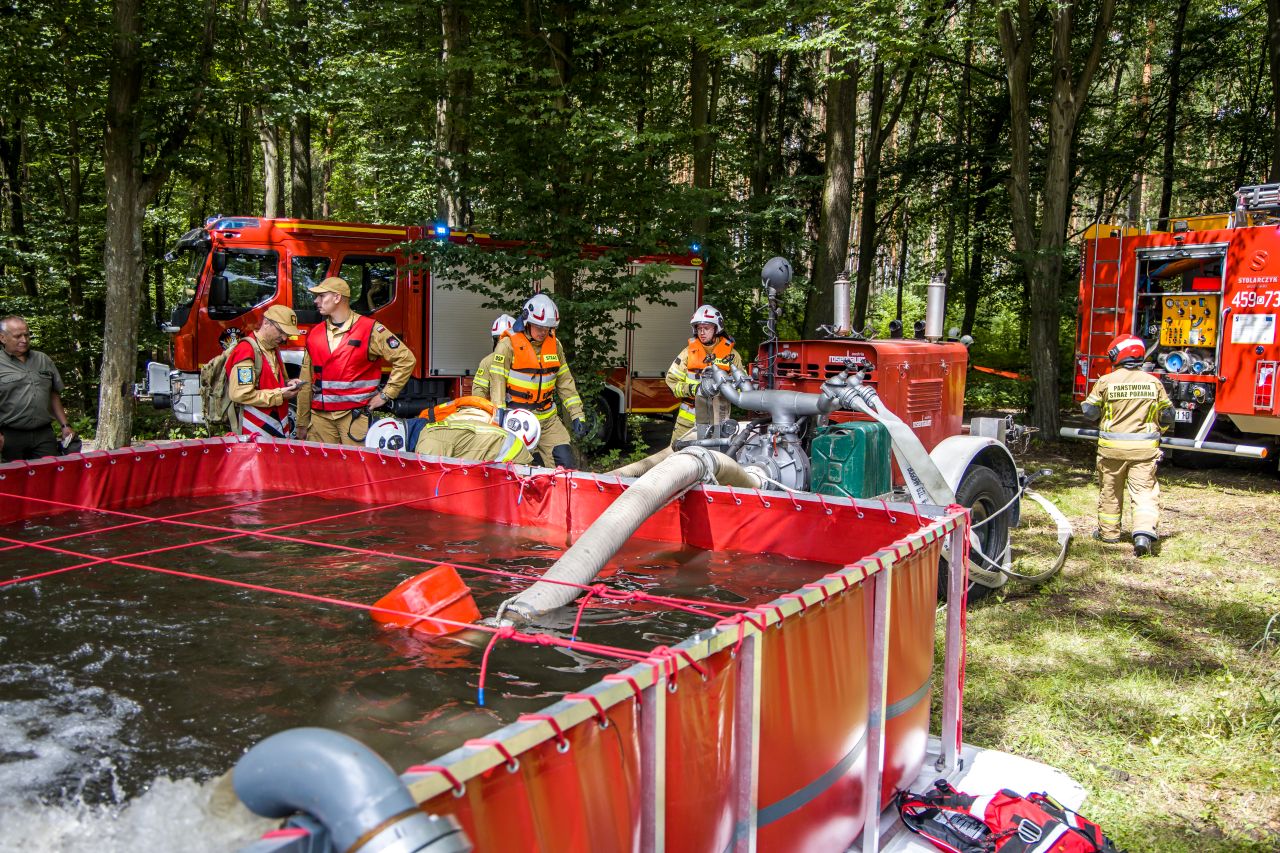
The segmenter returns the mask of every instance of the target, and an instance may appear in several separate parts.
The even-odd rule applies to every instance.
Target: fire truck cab
[[[412,415],[428,404],[467,394],[477,362],[491,351],[490,324],[501,309],[517,314],[519,303],[497,309],[484,307],[487,297],[432,274],[420,256],[406,254],[398,245],[427,237],[449,240],[480,251],[519,247],[483,234],[399,226],[252,217],[214,217],[182,236],[166,259],[188,258],[185,297],[162,328],[171,335],[170,364],[150,362],[136,394],[149,397],[157,408],[170,408],[181,423],[202,423],[199,368],[240,337],[254,333],[267,307],[279,304],[293,308],[304,331],[322,320],[307,289],[331,274],[343,277],[352,288],[352,309],[377,319],[412,349],[417,359],[414,375],[398,401],[397,413]],[[678,406],[663,379],[674,354],[687,344],[688,320],[702,297],[702,260],[696,254],[640,257],[630,265],[662,263],[673,290],[662,297],[672,305],[642,300],[611,317],[624,325],[616,357],[622,366],[610,368],[597,410],[603,421],[600,431],[607,438],[619,433],[626,413],[670,413]],[[301,368],[305,340],[300,336],[285,343],[281,355],[292,374]],[[547,282],[530,281],[530,294]]]
[[[1133,227],[1124,222],[1097,224],[1086,232],[1083,251],[1073,397],[1082,401],[1096,379],[1113,368],[1105,352],[1114,338],[1127,332],[1141,337],[1147,345],[1145,369],[1161,378],[1175,408],[1175,436],[1203,442],[1212,436],[1271,448],[1280,440],[1280,414],[1277,410],[1276,373],[1280,358],[1275,329],[1280,311],[1280,184],[1240,187],[1235,210],[1229,214],[1170,218],[1164,230]]]

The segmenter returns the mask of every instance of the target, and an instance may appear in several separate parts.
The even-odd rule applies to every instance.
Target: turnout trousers
[[[1144,534],[1156,539],[1159,514],[1159,488],[1156,472],[1161,453],[1157,448],[1144,458],[1113,458],[1100,451],[1097,458],[1097,471],[1099,479],[1098,528],[1101,535],[1109,539],[1120,537],[1124,495],[1127,491],[1132,506],[1133,516],[1133,534]]]

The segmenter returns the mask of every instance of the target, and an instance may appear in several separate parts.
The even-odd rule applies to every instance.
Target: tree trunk
[[[305,219],[313,219],[311,167],[311,125],[309,113],[294,114],[291,120],[290,135],[291,191],[291,214],[294,218]]]
[[[330,196],[330,190],[333,174],[333,167],[334,147],[336,139],[336,115],[330,114],[326,120],[324,131],[324,140],[322,148],[322,158],[320,174],[320,181],[321,217],[328,220],[332,215]]]
[[[1047,143],[1038,224],[1035,196],[1031,187],[1031,62],[1037,27],[1028,0],[1020,0],[1016,8],[1006,7],[997,13],[1000,46],[1005,59],[1010,100],[1011,142],[1010,199],[1014,240],[1023,265],[1028,294],[1029,348],[1032,375],[1034,380],[1031,422],[1046,439],[1056,437],[1058,426],[1060,291],[1067,214],[1069,210],[1070,166],[1075,126],[1101,58],[1115,8],[1115,0],[1101,0],[1091,46],[1076,81],[1072,60],[1073,5],[1051,6],[1051,95],[1047,119]]]
[[[35,270],[32,260],[32,249],[25,225],[24,186],[23,178],[25,135],[19,104],[13,103],[13,124],[7,125],[0,119],[0,165],[5,183],[5,195],[9,209],[9,228],[14,238],[18,256],[17,261],[19,275],[25,295],[32,299],[37,299],[39,295]]]
[[[693,152],[693,185],[696,190],[709,190],[711,186],[712,154],[712,139],[710,121],[712,105],[710,100],[711,80],[711,52],[695,40],[692,46],[690,70],[690,124]],[[708,234],[709,220],[706,214],[707,204],[701,203],[697,206],[699,211],[693,222],[693,234],[697,241],[703,242]]]
[[[262,108],[257,108],[259,140],[263,158],[264,197],[263,214],[265,218],[277,218],[281,216],[281,202],[279,166],[280,161],[279,144],[279,130],[273,119],[266,117]]]
[[[104,260],[106,287],[106,308],[96,444],[101,449],[114,449],[130,444],[133,410],[132,386],[136,359],[138,320],[142,282],[141,235],[143,208],[140,196],[141,182],[139,105],[142,85],[142,66],[139,47],[142,39],[141,0],[113,0],[112,68],[109,79],[104,156],[107,220]]]
[[[1190,0],[1180,0],[1175,19],[1167,71],[1169,90],[1163,137],[1162,178],[1158,220],[1166,225],[1170,215],[1174,176],[1174,158],[1177,130],[1178,111],[1182,97],[1181,74],[1182,50],[1186,20]]]
[[[1268,178],[1268,182],[1280,182],[1280,0],[1267,0],[1267,36],[1269,69],[1272,86],[1272,100],[1271,109],[1273,121],[1273,132],[1271,149],[1271,164]]]
[[[440,63],[447,71],[446,84],[437,103],[436,126],[436,166],[439,183],[436,220],[464,228],[470,227],[473,218],[465,185],[465,158],[469,150],[469,133],[466,125],[475,73],[461,60],[469,46],[470,27],[465,7],[459,0],[448,0],[440,8],[442,43]]]
[[[857,131],[858,59],[833,49],[827,54],[832,76],[827,83],[825,170],[813,290],[809,297],[805,329],[813,330],[834,320],[834,283],[838,274],[848,266],[854,171],[854,150]]]

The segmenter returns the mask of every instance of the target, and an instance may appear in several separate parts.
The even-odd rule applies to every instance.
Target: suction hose
[[[517,622],[528,622],[554,609],[568,604],[580,595],[581,590],[565,583],[589,585],[608,562],[643,523],[675,497],[699,483],[709,482],[746,488],[761,488],[763,484],[759,477],[747,471],[725,454],[699,447],[691,447],[674,453],[654,465],[613,502],[544,575],[542,580],[502,604],[497,618]]]
[[[251,811],[266,817],[286,817],[301,811],[319,821],[330,834],[333,849],[347,853],[465,853],[473,848],[453,818],[425,814],[389,765],[361,743],[344,734],[321,728],[308,727],[288,730],[268,737],[249,750],[237,763],[233,772],[233,786],[238,796]]]

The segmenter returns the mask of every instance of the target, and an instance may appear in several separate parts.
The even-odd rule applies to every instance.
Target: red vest
[[[242,435],[261,435],[282,438],[293,429],[289,421],[289,405],[287,401],[278,406],[266,408],[251,406],[239,406]],[[286,374],[278,350],[269,352],[261,351],[261,368],[258,373],[256,386],[261,390],[271,390],[281,388],[286,384]],[[235,365],[244,361],[257,362],[255,344],[247,338],[237,343],[226,361],[226,370],[229,378]]]
[[[343,411],[357,409],[368,403],[377,393],[382,370],[378,362],[369,360],[369,343],[376,322],[369,317],[357,314],[355,322],[342,336],[336,351],[330,352],[326,323],[314,326],[308,333],[306,345],[311,360],[313,388],[312,409],[318,411]]]

